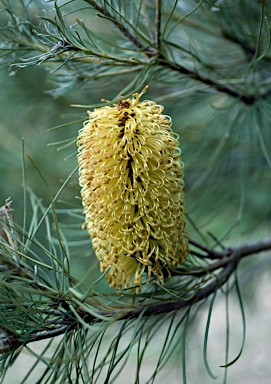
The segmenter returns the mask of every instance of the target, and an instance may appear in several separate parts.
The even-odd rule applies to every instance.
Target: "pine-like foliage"
[[[184,383],[232,382],[230,366],[240,360],[245,341],[245,314],[243,296],[252,296],[253,282],[271,266],[269,261],[243,261],[247,256],[271,249],[270,228],[271,109],[270,25],[271,5],[268,1],[230,0],[146,0],[132,1],[110,0],[0,0],[0,62],[3,76],[11,75],[7,84],[29,73],[28,89],[46,93],[46,99],[35,112],[45,130],[53,125],[45,108],[50,96],[52,104],[66,105],[73,104],[63,123],[51,129],[54,145],[65,151],[65,167],[57,156],[50,158],[40,142],[36,155],[25,158],[24,140],[22,146],[22,174],[23,192],[7,200],[9,194],[1,197],[0,221],[0,383],[9,383],[22,356],[27,352],[27,370],[16,377],[16,383],[160,383],[167,379],[174,383],[174,374]],[[14,125],[21,137],[28,108],[15,105],[11,115],[3,108],[3,121],[9,121],[10,127],[0,129],[5,147],[18,163],[18,147],[10,133]],[[209,339],[214,311],[224,301],[225,336],[217,351],[210,353]],[[0,192],[7,194],[12,172],[5,152],[0,151],[3,179]],[[32,191],[27,174],[34,168],[39,179]],[[235,303],[240,313],[239,322],[232,323],[231,303]],[[16,221],[16,201],[21,200],[24,206],[22,214]],[[51,192],[63,176],[69,174],[56,193]],[[31,106],[37,97],[29,92],[29,99],[21,102]],[[232,348],[232,328],[239,334]],[[196,359],[200,377],[193,376]],[[33,75],[39,67],[44,68],[38,78]],[[200,339],[193,350],[193,335]]]

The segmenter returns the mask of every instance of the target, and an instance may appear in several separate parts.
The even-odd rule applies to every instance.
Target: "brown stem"
[[[205,252],[206,253],[208,258],[211,259],[218,259],[224,257],[224,253],[220,251],[220,252],[211,248],[201,244],[196,241],[189,239],[189,243],[199,249]]]
[[[160,50],[161,46],[161,9],[162,3],[161,5],[161,0],[156,0],[156,39],[157,49]]]
[[[176,63],[172,63],[162,58],[162,60],[158,63],[162,66],[178,72],[182,74],[186,75],[190,78],[203,83],[215,89],[220,92],[225,93],[232,97],[236,98],[242,101],[248,105],[252,105],[257,99],[257,97],[253,95],[244,95],[239,92],[235,89],[225,84],[221,84],[209,78],[203,76]]]
[[[206,274],[212,272],[214,277],[211,281],[191,296],[187,295],[175,301],[157,303],[157,304],[138,307],[132,307],[128,309],[118,308],[112,308],[105,312],[97,313],[97,317],[84,312],[78,311],[85,322],[90,324],[95,322],[99,322],[101,316],[114,317],[119,320],[138,318],[140,315],[144,316],[148,316],[166,313],[172,311],[179,310],[193,305],[207,298],[214,293],[216,289],[222,287],[236,269],[241,259],[250,255],[264,251],[271,250],[271,237],[260,241],[229,247],[224,250],[219,252],[220,259],[211,264],[205,271]],[[72,330],[77,326],[77,322],[76,318],[67,316],[67,319],[62,320],[63,323],[52,329],[39,332],[33,335],[30,341],[36,341],[53,337],[64,333],[68,330]],[[193,241],[189,242],[197,246],[213,256],[217,251],[208,248]],[[202,271],[200,275],[204,275]],[[213,272],[219,271],[217,274]]]
[[[203,83],[210,87],[215,89],[220,92],[225,93],[232,97],[236,98],[248,105],[252,105],[257,99],[257,97],[253,95],[244,95],[228,85],[219,83],[212,79],[203,76],[183,66],[176,63],[170,62],[163,55],[160,51],[161,43],[161,0],[156,0],[156,50],[145,46],[138,38],[137,36],[132,34],[123,24],[116,20],[106,8],[99,5],[93,0],[84,0],[95,9],[104,17],[110,19],[126,38],[132,42],[135,46],[145,53],[148,58],[153,58],[155,55],[157,59],[157,65],[163,66],[180,73],[186,75],[190,78]]]
[[[126,38],[132,42],[135,46],[141,50],[148,52],[146,53],[148,57],[152,57],[153,53],[149,52],[149,48],[146,48],[144,44],[134,35],[130,33],[128,29],[122,24],[116,20],[106,8],[101,6],[96,3],[96,1],[90,0],[84,0],[101,14],[100,15],[98,14],[96,15],[104,17],[111,20],[114,24]]]
[[[186,297],[174,302],[162,303],[145,307],[141,307],[133,309],[129,312],[129,311],[122,316],[117,318],[122,320],[127,319],[137,318],[143,311],[143,316],[147,316],[160,314],[181,309],[193,305],[210,296],[217,288],[222,286],[229,278],[237,267],[238,263],[237,259],[232,259],[226,266],[211,282],[204,287],[199,290],[190,298]]]

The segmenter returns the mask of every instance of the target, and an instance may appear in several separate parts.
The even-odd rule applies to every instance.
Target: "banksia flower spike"
[[[175,268],[184,262],[188,253],[188,240],[185,227],[186,221],[184,209],[183,178],[183,164],[180,160],[177,135],[172,131],[170,117],[163,115],[163,108],[152,101],[138,101],[147,87],[139,94],[134,94],[132,99],[123,100],[112,106],[105,106],[89,112],[89,118],[79,132],[78,141],[79,180],[86,224],[89,233],[92,238],[93,247],[100,262],[101,271],[109,270],[106,276],[111,286],[119,289],[133,285],[139,291],[142,286],[142,276],[145,271],[149,280],[153,275],[162,285],[164,281],[164,272],[168,266]]]

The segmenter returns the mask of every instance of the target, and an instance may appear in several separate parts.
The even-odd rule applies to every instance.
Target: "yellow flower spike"
[[[162,114],[164,108],[151,101],[138,101],[147,88],[140,93],[134,94],[132,99],[122,100],[112,106],[105,106],[88,113],[89,118],[79,132],[78,142],[79,181],[87,229],[92,239],[93,247],[100,262],[101,271],[109,270],[106,276],[111,286],[117,289],[133,286],[138,292],[142,287],[142,277],[145,271],[149,280],[153,275],[160,284],[164,284],[164,272],[169,266],[175,268],[186,260],[189,251],[184,207],[183,178],[183,164],[180,159],[178,135],[171,130],[171,118]]]

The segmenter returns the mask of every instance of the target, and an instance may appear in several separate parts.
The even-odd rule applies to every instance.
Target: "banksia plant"
[[[117,289],[133,286],[139,291],[142,286],[142,278],[145,271],[148,275],[147,283],[153,275],[163,285],[165,273],[169,275],[169,267],[175,268],[186,260],[188,252],[188,242],[184,207],[183,178],[184,174],[177,135],[172,130],[170,117],[163,115],[163,108],[152,101],[139,101],[146,88],[139,94],[134,94],[132,99],[122,100],[112,106],[105,106],[88,113],[90,117],[79,132],[78,141],[79,180],[86,225],[92,239],[93,247],[101,265],[101,271],[109,270],[106,276],[111,286]]]

